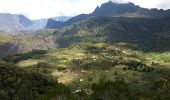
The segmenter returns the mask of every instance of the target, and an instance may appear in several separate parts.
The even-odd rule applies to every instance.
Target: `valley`
[[[83,14],[73,17],[66,16],[54,17],[48,19],[30,20],[21,15],[4,14],[0,15],[0,93],[0,100],[169,100],[170,98],[170,16],[170,10],[149,9],[141,7],[132,3],[121,4],[109,1],[96,8],[91,14]],[[1,20],[1,19],[7,18],[9,20]]]
[[[82,42],[82,43],[71,46],[70,47],[56,50],[36,51],[32,51],[25,54],[17,55],[9,57],[4,58],[3,60],[9,63],[14,64],[21,68],[30,71],[28,72],[32,72],[40,73],[57,78],[58,82],[64,84],[69,88],[71,92],[70,94],[72,99],[82,99],[86,100],[89,99],[93,99],[94,91],[91,86],[94,84],[99,84],[101,82],[105,82],[112,81],[110,82],[119,81],[123,82],[122,85],[129,84],[128,91],[131,90],[133,95],[127,95],[125,97],[121,97],[122,95],[118,98],[124,98],[126,99],[130,97],[136,99],[142,98],[149,99],[157,98],[155,94],[160,92],[167,91],[165,90],[154,91],[158,87],[154,87],[157,82],[161,82],[167,80],[169,75],[169,66],[170,64],[168,56],[170,53],[162,54],[157,52],[157,53],[152,52],[146,53],[138,50],[134,50],[126,46],[128,45],[123,43],[117,44],[93,43],[86,42]],[[58,93],[52,95],[48,93],[38,97],[40,98],[47,98],[47,100],[54,99]],[[109,96],[105,95],[107,96],[102,96],[102,98],[113,98],[110,94]],[[99,93],[104,90],[98,90]],[[112,95],[115,92],[110,91]],[[101,95],[96,94],[98,98]],[[108,91],[106,88],[105,92],[107,93]],[[164,85],[163,83],[158,85]],[[120,89],[115,91],[121,91]],[[127,90],[123,92],[127,93]],[[160,98],[165,98],[164,96]],[[100,86],[96,88],[100,88]],[[102,84],[106,83],[101,83]]]

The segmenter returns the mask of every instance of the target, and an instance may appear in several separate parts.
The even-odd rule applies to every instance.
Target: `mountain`
[[[169,10],[145,9],[131,3],[123,4],[108,2],[96,8],[94,12],[90,14],[82,14],[72,18],[66,22],[60,21],[56,21],[54,18],[48,19],[48,26],[45,28],[60,28],[58,29],[44,29],[36,31],[28,35],[12,35],[0,34],[0,100],[170,100],[170,40],[170,23]],[[43,27],[47,20],[37,20],[37,24],[35,25],[36,22],[29,21],[26,17],[19,15],[14,16],[14,23],[15,21],[24,28],[31,28],[34,24],[37,29],[39,25]]]
[[[76,16],[72,18],[67,21],[64,22],[60,21],[61,22],[49,19],[45,27],[45,28],[49,29],[53,29],[60,28],[64,26],[70,25],[77,22],[81,21],[89,17],[87,14],[83,14]]]
[[[16,15],[4,13],[1,13],[0,16],[0,31],[9,32],[15,32],[23,30],[25,30],[27,26],[32,25],[32,21],[25,17],[26,16],[20,15]]]
[[[48,19],[47,23],[45,28],[50,29],[55,29],[57,27],[61,27],[63,22],[61,21],[57,21],[53,19],[49,18],[51,19]]]
[[[70,19],[72,17],[70,16],[60,16],[56,17],[51,18],[57,21],[63,21],[64,22]]]
[[[32,21],[23,15],[17,15],[21,24],[26,27],[32,25],[33,24]]]
[[[6,13],[0,13],[0,32],[3,33],[11,33],[16,34],[20,32],[21,33],[25,31],[35,31],[40,29],[44,29],[46,24],[47,24],[48,18],[46,19],[31,20],[23,15],[10,14]],[[62,16],[58,16],[60,17],[54,17],[53,19],[57,21],[65,21],[69,19],[70,18],[72,17]]]
[[[170,26],[170,18],[137,18],[117,17],[92,17],[90,18],[77,24],[75,24],[71,27],[68,28],[63,31],[62,29],[55,32],[54,31],[54,36],[55,34],[57,38],[56,44],[57,42],[60,47],[66,47],[70,45],[84,41],[94,41],[110,43],[116,43],[123,42],[137,45],[139,47],[138,48],[150,50],[169,50],[170,48],[170,44],[169,46],[170,40],[169,34],[170,30],[169,28]]]
[[[54,27],[49,27],[48,23],[47,22],[46,28],[60,28],[61,27],[71,25],[74,23],[76,23],[80,21],[82,21],[90,17],[103,17],[101,16],[110,17],[143,17],[141,18],[146,17],[170,17],[170,12],[169,8],[168,10],[163,10],[161,9],[159,10],[155,8],[151,9],[143,8],[132,3],[123,3],[123,4],[110,1],[108,2],[103,4],[99,7],[100,6],[96,7],[96,8],[92,13],[88,14],[82,14],[74,17],[67,21],[62,23],[63,24],[59,23],[61,25],[58,25],[59,27],[56,26],[57,22],[56,23]]]
[[[44,18],[44,19],[33,20],[33,24],[32,27],[34,27],[36,31],[37,29],[42,29],[45,28],[46,24],[49,24],[49,28],[51,26],[51,21],[52,23],[57,23],[57,24],[60,24],[61,22],[64,22],[70,19],[71,17],[70,16],[58,16],[58,17],[53,17],[53,18]],[[52,28],[54,27],[59,27],[59,26],[55,26],[56,24]],[[53,22],[52,21],[53,21]],[[48,23],[47,22],[48,22]]]
[[[56,48],[58,46],[55,43],[55,36],[54,38],[51,34],[55,31],[51,30],[39,30],[35,32],[34,35],[8,35],[6,34],[0,35],[0,58],[11,55],[24,53],[34,50],[47,50]]]
[[[100,6],[102,7],[97,7],[93,13],[91,13],[91,16],[122,16],[123,14],[130,13],[134,13],[142,9],[143,8],[139,8],[141,7],[135,5],[132,3],[118,4],[120,3],[114,3],[111,1],[107,2],[109,3],[105,3]]]
[[[155,8],[150,9],[144,8],[141,7],[130,2],[131,3],[123,3],[123,4],[110,1],[107,3],[105,3],[101,5],[102,6],[96,8],[95,11],[90,14],[92,16],[108,16],[123,17],[170,17],[170,12],[169,8],[168,10],[163,10],[161,9],[159,10]]]

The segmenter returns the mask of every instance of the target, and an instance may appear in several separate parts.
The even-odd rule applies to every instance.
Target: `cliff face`
[[[58,46],[55,43],[55,38],[52,36],[47,36],[49,37],[40,38],[24,39],[26,40],[18,39],[17,41],[17,39],[9,41],[9,42],[4,43],[0,45],[0,57],[5,57],[5,56],[17,54],[24,53],[28,52],[32,50],[47,50],[56,48]]]

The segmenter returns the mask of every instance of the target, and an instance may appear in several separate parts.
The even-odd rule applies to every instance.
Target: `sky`
[[[22,14],[26,16],[31,19],[50,18],[50,17],[63,16],[74,16],[82,13],[86,13],[87,14],[93,12],[93,11],[96,7],[101,5],[101,4],[110,1],[108,0],[0,0],[0,13],[5,13],[18,14]],[[122,3],[128,2],[132,2],[136,4],[136,5],[140,5],[141,7],[150,8],[169,9],[170,9],[170,0],[113,0]]]

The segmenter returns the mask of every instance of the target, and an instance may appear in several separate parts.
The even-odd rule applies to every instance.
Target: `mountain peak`
[[[94,16],[112,16],[121,14],[126,13],[131,13],[136,11],[140,9],[140,7],[135,5],[136,4],[134,4],[130,2],[125,3],[121,3],[114,1],[116,2],[110,1],[109,2],[102,4],[99,8],[98,6],[92,14]]]
[[[63,24],[59,23],[60,24],[59,26],[61,27],[55,27],[53,28],[58,28],[69,25],[73,24],[86,19],[90,17],[109,17],[107,16],[112,17],[131,17],[154,18],[166,17],[170,17],[170,10],[165,10],[151,9],[151,10],[147,8],[143,8],[131,2],[117,2],[117,0],[111,0],[107,2],[102,4],[101,6],[97,6],[95,10],[92,13],[88,14],[81,14],[72,18],[71,19],[67,21],[62,23]],[[46,26],[48,29],[48,24]],[[53,24],[48,23],[51,25]]]
[[[59,27],[64,23],[61,21],[57,21],[51,18],[49,18],[45,27],[45,28],[52,29],[56,29],[54,28]]]
[[[108,3],[112,3],[114,2],[110,0],[109,2],[108,0]]]
[[[105,4],[120,5],[123,4],[127,4],[136,5],[134,3],[130,2],[125,2],[113,0],[111,0],[107,2],[102,4],[102,5]]]

